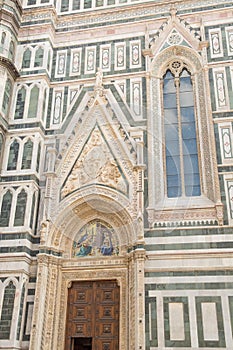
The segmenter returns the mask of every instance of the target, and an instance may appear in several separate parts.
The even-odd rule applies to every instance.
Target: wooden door
[[[73,282],[68,294],[67,316],[66,337],[65,350],[81,350],[81,347],[72,345],[82,343],[79,339],[89,338],[91,345],[88,349],[97,350],[119,350],[119,288],[116,281],[84,281],[82,282]]]

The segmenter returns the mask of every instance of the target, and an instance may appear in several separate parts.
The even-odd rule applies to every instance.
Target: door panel
[[[92,340],[92,350],[119,350],[119,288],[117,285],[116,281],[92,281],[90,282],[73,282],[68,294],[67,316],[66,337],[65,350],[74,350],[74,346],[71,344],[76,344],[75,338],[86,338],[90,337]]]

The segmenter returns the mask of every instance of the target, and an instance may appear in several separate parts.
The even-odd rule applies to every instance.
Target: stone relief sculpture
[[[111,226],[103,222],[98,220],[94,220],[85,225],[78,233],[73,243],[72,252],[72,257],[100,256],[107,256],[118,255],[119,251],[118,244],[115,232]]]
[[[72,170],[65,183],[61,192],[63,198],[64,197],[73,191],[85,185],[94,184],[103,184],[107,186],[113,187],[122,192],[125,193],[127,192],[127,186],[126,181],[123,177],[115,160],[101,134],[100,130],[96,127],[93,131],[88,141],[84,147]]]

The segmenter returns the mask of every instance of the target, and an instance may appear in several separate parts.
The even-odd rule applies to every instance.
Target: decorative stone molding
[[[6,57],[0,56],[0,65],[1,65],[7,69],[7,70],[10,74],[15,81],[20,75],[17,69],[13,63],[7,58]]]

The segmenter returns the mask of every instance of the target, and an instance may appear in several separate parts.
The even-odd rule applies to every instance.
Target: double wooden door
[[[120,295],[119,288],[116,281],[109,281],[91,281],[73,282],[68,294],[67,317],[65,350],[119,350],[119,302]]]

